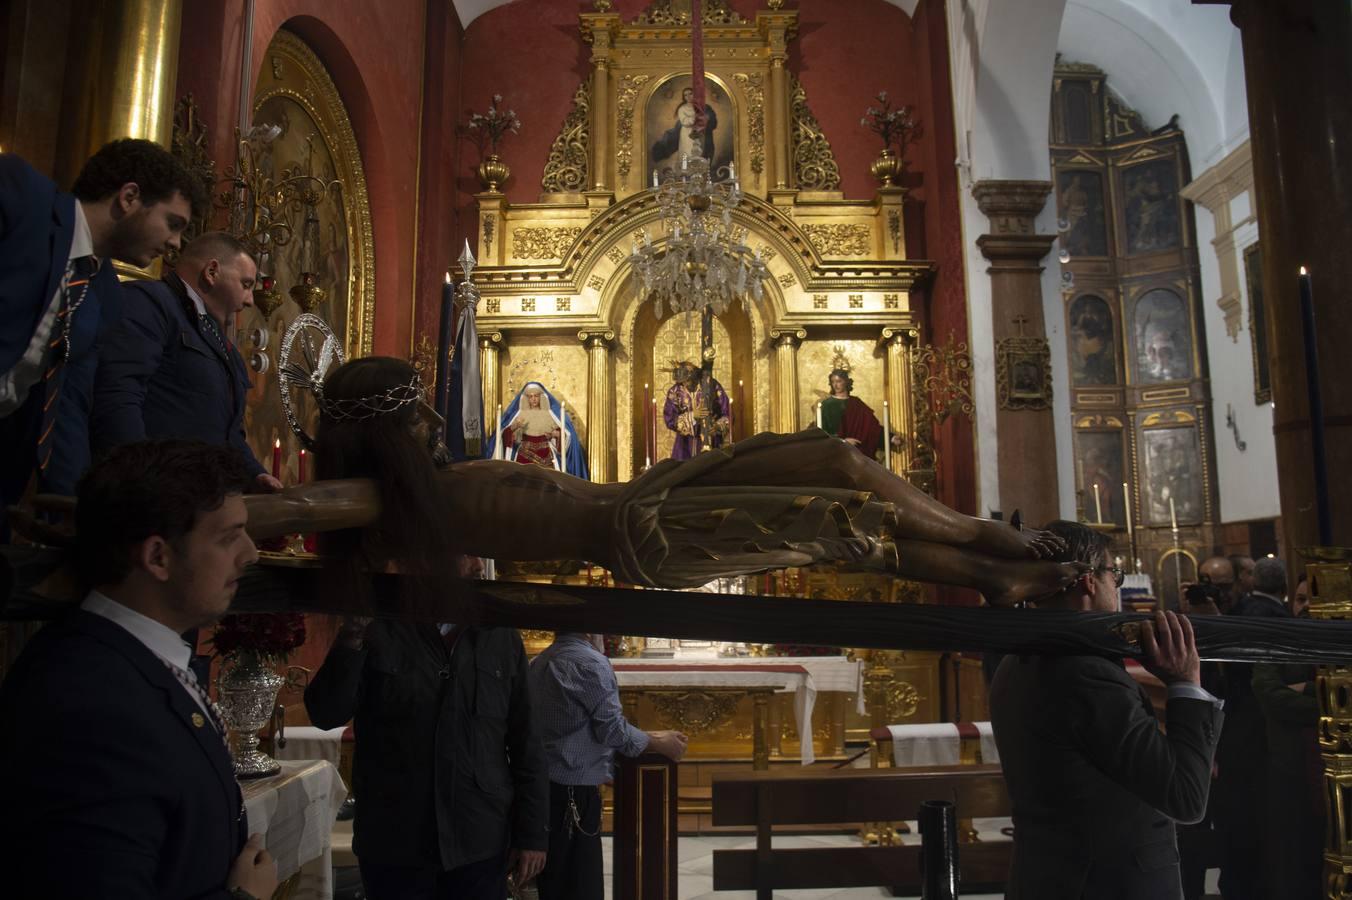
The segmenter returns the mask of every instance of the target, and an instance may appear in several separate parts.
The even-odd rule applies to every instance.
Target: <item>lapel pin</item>
[[[205,718],[199,712],[193,712],[191,718],[191,719],[195,727],[202,728],[205,724]]]

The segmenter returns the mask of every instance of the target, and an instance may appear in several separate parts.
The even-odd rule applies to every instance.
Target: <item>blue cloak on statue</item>
[[[539,382],[529,382],[521,388],[509,406],[504,409],[501,421],[495,424],[493,432],[489,437],[487,457],[491,459],[500,458],[515,459],[516,446],[507,447],[500,452],[496,444],[500,429],[504,430],[515,420],[524,400],[526,389],[534,387],[540,390],[547,401],[549,413],[566,438],[565,463],[560,467],[556,459],[556,467],[569,474],[584,479],[589,478],[585,450],[581,444],[571,418],[561,402]]]

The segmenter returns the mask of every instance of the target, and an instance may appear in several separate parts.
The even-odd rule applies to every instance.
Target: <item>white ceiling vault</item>
[[[468,28],[472,21],[481,15],[498,7],[506,5],[511,2],[522,2],[522,0],[452,0],[463,28]],[[902,9],[909,16],[913,16],[919,0],[884,0]],[[577,0],[576,4],[580,13],[589,8],[590,4],[582,0]],[[548,0],[548,2],[570,2],[570,0]],[[812,2],[812,0],[803,0],[803,2]]]

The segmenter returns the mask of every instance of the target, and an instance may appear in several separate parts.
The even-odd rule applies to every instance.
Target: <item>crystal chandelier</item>
[[[701,155],[682,154],[680,168],[668,172],[661,179],[655,171],[653,182],[667,239],[664,245],[655,245],[644,228],[641,245],[636,238],[630,260],[639,277],[644,293],[655,301],[655,313],[661,318],[666,303],[676,312],[699,311],[707,307],[722,315],[731,301],[748,294],[758,301],[763,293],[762,283],[768,273],[759,250],[753,251],[742,242],[732,223],[732,211],[740,204],[742,193],[732,163],[712,173],[710,162]]]

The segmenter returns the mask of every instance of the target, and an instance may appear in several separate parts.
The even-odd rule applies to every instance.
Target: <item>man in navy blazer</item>
[[[205,210],[207,200],[204,186],[165,149],[147,140],[122,139],[107,144],[88,160],[69,194],[15,155],[0,155],[0,505],[19,502],[36,468],[40,490],[71,495],[90,458],[88,427],[99,339],[120,314],[120,291],[112,263],[114,259],[144,268],[170,248],[176,247],[195,210]]]
[[[101,346],[94,395],[92,427],[94,452],[101,453],[114,446],[148,438],[184,438],[237,449],[253,476],[253,490],[278,490],[282,485],[260,464],[244,437],[243,416],[250,383],[241,354],[226,337],[237,315],[252,304],[252,290],[258,269],[246,246],[226,232],[211,232],[195,238],[182,252],[174,270],[160,280],[125,283],[123,317]]]
[[[0,793],[14,814],[0,817],[0,870],[6,896],[63,898],[269,898],[277,885],[276,868],[257,834],[246,840],[247,820],[218,712],[186,668],[190,650],[178,633],[212,622],[228,610],[241,575],[258,555],[245,529],[247,515],[241,493],[252,478],[235,451],[194,442],[164,441],[125,445],[94,466],[80,485],[77,519],[80,572],[92,589],[81,607],[41,630],[25,647],[0,689]]]

